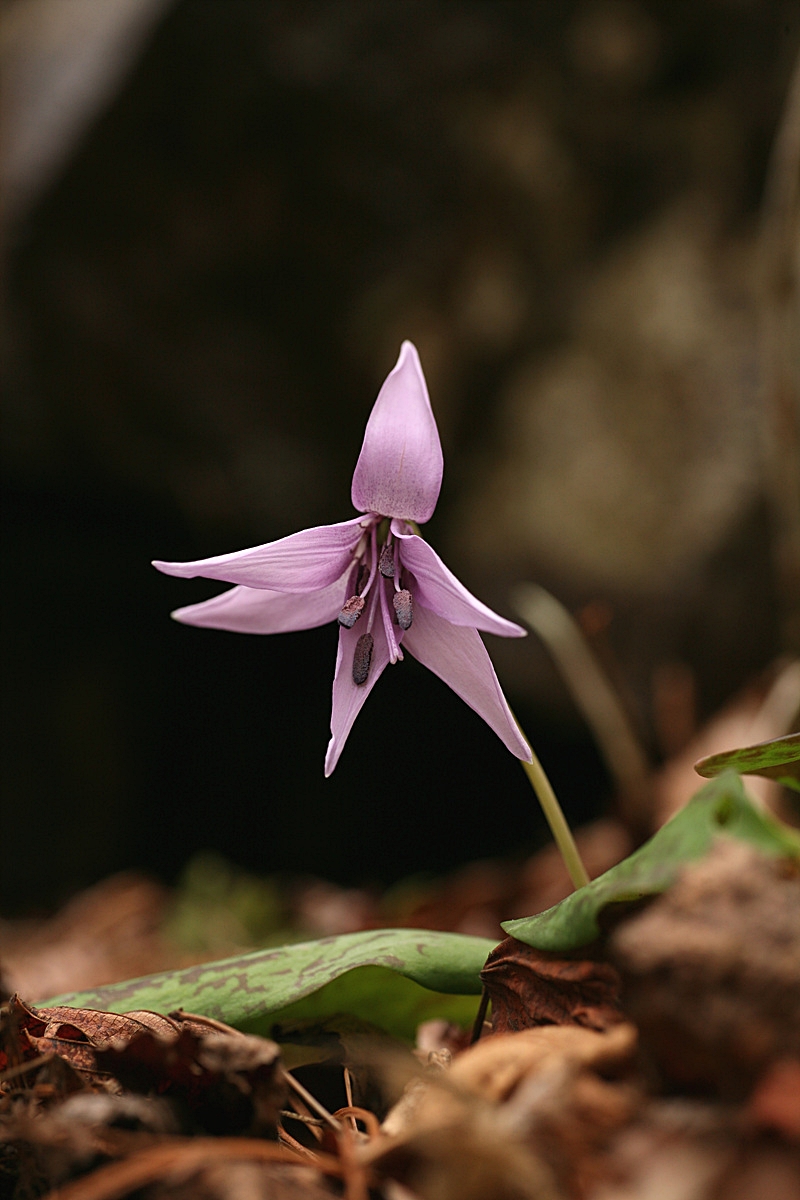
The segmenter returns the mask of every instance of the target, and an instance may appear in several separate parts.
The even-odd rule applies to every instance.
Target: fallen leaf
[[[580,1182],[598,1177],[598,1162],[612,1133],[630,1120],[640,1097],[627,1083],[609,1083],[599,1077],[598,1070],[622,1075],[630,1066],[636,1043],[635,1029],[626,1023],[603,1034],[573,1026],[549,1026],[485,1038],[457,1056],[449,1070],[430,1072],[412,1082],[383,1125],[388,1136],[363,1150],[364,1161],[421,1196],[484,1200],[489,1197],[536,1198],[585,1194]]]
[[[134,1014],[119,1014],[60,1006],[39,1009],[30,1007],[14,995],[8,1005],[9,1017],[15,1024],[24,1048],[40,1056],[52,1052],[68,1062],[77,1071],[93,1081],[100,1081],[110,1074],[98,1066],[96,1054],[97,1048],[116,1040],[128,1041],[138,1034],[153,1030],[163,1035],[167,1032],[174,1037],[180,1032],[180,1025],[156,1013],[138,1012]]]
[[[279,1110],[285,1094],[285,1086],[279,1071],[279,1048],[275,1043],[253,1035],[210,1033],[201,1037],[187,1029],[167,1037],[143,1031],[124,1043],[118,1042],[95,1052],[99,1069],[110,1074],[130,1091],[163,1096],[180,1102],[189,1113],[194,1124],[202,1130],[220,1136],[238,1133],[256,1136],[275,1136]]]
[[[624,1019],[619,1005],[620,976],[611,964],[583,960],[563,959],[528,946],[512,937],[504,940],[490,955],[480,976],[492,1002],[492,1027],[495,1034],[512,1032],[542,1025],[576,1025],[603,1031]]]
[[[597,1070],[613,1068],[618,1074],[623,1065],[630,1063],[637,1041],[636,1029],[630,1023],[618,1021],[603,1034],[591,1029],[565,1025],[545,1025],[515,1033],[499,1034],[482,1039],[458,1056],[450,1069],[449,1078],[452,1083],[486,1099],[499,1102],[507,1099],[526,1077],[554,1066]]]

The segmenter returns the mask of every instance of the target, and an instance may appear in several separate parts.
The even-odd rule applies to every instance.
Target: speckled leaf
[[[122,1013],[132,1010],[153,1010],[164,1014],[179,1008],[215,1018],[247,1031],[268,1034],[275,1023],[328,1017],[339,1012],[359,1017],[399,1037],[412,1038],[419,1021],[439,1017],[467,1025],[474,1015],[474,998],[481,990],[479,973],[495,942],[488,939],[423,930],[385,929],[343,935],[271,949],[40,1001],[44,1006],[63,1005]]]
[[[538,915],[504,922],[503,927],[508,934],[537,949],[555,952],[570,951],[594,941],[602,931],[598,919],[608,906],[628,903],[665,891],[675,880],[682,865],[703,856],[709,849],[715,837],[724,834],[745,840],[769,854],[790,856],[800,860],[800,834],[755,807],[745,794],[740,777],[732,771],[728,771],[704,787],[694,798],[647,842],[626,859],[553,907]]]
[[[738,774],[764,776],[800,792],[800,733],[792,733],[785,736],[742,748],[727,751],[700,759],[694,766],[699,775],[708,778],[714,777],[727,769],[734,769]]]

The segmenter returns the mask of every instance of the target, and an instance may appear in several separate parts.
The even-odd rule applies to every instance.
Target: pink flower
[[[438,499],[443,471],[442,449],[417,351],[407,340],[372,409],[352,483],[352,502],[362,515],[341,523],[304,530],[262,546],[188,563],[154,562],[164,573],[189,578],[197,576],[226,581],[237,586],[207,601],[179,609],[171,615],[186,624],[266,635],[311,628],[339,618],[339,642],[334,681],[330,739],[325,762],[325,776],[332,773],[357,715],[387,665],[402,659],[404,648],[437,675],[489,724],[513,754],[529,762],[532,755],[509,709],[478,630],[511,637],[524,636],[524,629],[492,612],[465,589],[418,532],[417,523],[430,519]]]

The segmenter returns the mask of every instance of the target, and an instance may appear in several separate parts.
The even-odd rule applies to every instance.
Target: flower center
[[[392,535],[388,519],[375,517],[355,551],[355,563],[351,579],[352,593],[345,603],[337,619],[341,626],[350,630],[366,613],[366,630],[358,639],[354,652],[352,672],[354,683],[361,686],[368,681],[374,647],[373,628],[378,612],[382,621],[391,663],[403,658],[395,626],[404,632],[411,626],[413,618],[413,603],[410,589],[402,584],[408,583],[400,557],[400,541]]]

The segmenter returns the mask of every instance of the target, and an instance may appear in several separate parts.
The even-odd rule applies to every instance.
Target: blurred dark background
[[[765,180],[800,38],[797,0],[118,0],[13,0],[4,7],[4,653],[2,905],[10,912],[46,906],[117,868],[137,865],[170,880],[196,850],[209,847],[256,871],[312,871],[344,883],[383,882],[493,854],[523,854],[547,836],[522,772],[483,723],[412,659],[387,672],[359,718],[334,777],[322,778],[337,633],[331,628],[266,639],[190,629],[169,622],[169,609],[216,593],[215,585],[158,576],[148,561],[218,554],[351,515],[350,480],[367,414],[405,336],[418,343],[445,449],[445,481],[429,539],[469,587],[508,616],[513,582],[535,578],[587,619],[654,759],[662,755],[653,684],[671,663],[689,671],[699,721],[787,645],[785,603],[773,563],[774,521],[765,438],[757,279]],[[504,685],[575,824],[603,812],[611,789],[591,739],[545,651],[532,639],[489,645]]]

